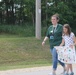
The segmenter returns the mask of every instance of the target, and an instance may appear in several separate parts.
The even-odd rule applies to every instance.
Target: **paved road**
[[[4,71],[0,71],[0,75],[47,75],[52,71],[52,67],[50,66],[51,67],[47,66],[45,67],[40,67],[30,68],[20,69],[10,70]],[[61,75],[60,74],[62,71],[62,67],[60,66],[58,66],[57,73],[57,75]],[[73,64],[74,72],[75,74],[73,75],[76,75],[76,63],[74,66]]]

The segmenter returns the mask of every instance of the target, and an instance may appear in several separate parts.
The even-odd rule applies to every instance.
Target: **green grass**
[[[44,47],[43,48],[41,44],[42,40],[43,39],[39,40],[34,37],[22,37],[11,35],[7,35],[9,34],[3,35],[1,33],[0,38],[0,70],[14,69],[19,68],[33,67],[38,66],[45,66],[50,65],[51,61],[51,56],[49,48],[49,46],[48,41]]]

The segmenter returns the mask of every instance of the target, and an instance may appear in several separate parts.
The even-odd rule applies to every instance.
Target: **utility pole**
[[[41,0],[36,0],[36,37],[37,39],[41,39]]]

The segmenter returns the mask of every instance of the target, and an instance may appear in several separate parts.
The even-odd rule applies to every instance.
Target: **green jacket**
[[[55,32],[53,32],[53,25],[52,25],[49,27],[46,35],[49,39],[50,44],[50,48],[53,48],[55,46],[59,46],[60,45],[62,40],[62,36],[63,26],[60,24],[58,24],[56,28]]]

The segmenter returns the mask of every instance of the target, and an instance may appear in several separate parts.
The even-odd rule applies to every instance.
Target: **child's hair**
[[[56,17],[57,20],[61,19],[59,18],[59,14],[57,13],[53,15],[52,16],[52,17]]]
[[[67,28],[69,36],[70,36],[71,32],[71,26],[70,28],[69,24],[64,24],[64,26],[62,27]],[[64,33],[63,31],[63,35],[66,35]]]

